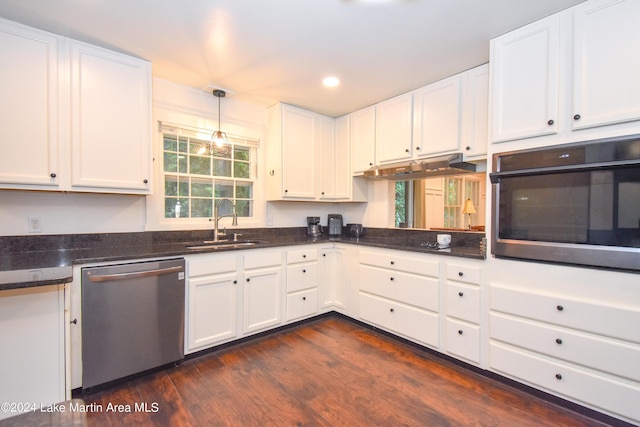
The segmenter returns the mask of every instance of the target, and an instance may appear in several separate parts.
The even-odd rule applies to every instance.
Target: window
[[[211,218],[214,214],[214,207],[218,200],[228,198],[235,204],[238,217],[253,217],[256,142],[230,137],[232,145],[220,148],[215,147],[210,154],[207,148],[209,142],[194,132],[180,129],[173,129],[169,132],[163,130],[163,172],[164,194],[164,218]],[[220,206],[220,215],[231,213],[231,206],[225,203]]]

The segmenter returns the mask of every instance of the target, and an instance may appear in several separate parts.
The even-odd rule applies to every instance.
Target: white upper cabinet
[[[606,125],[640,119],[640,56],[637,51],[640,41],[640,3],[636,0],[594,0],[576,6],[573,11],[573,50],[574,56],[573,79],[573,95],[572,128],[577,129]]]
[[[558,129],[558,106],[559,58],[560,48],[559,41],[560,21],[557,14],[518,29],[491,41],[492,112],[492,142],[498,142],[556,133]]]
[[[335,120],[328,117],[322,117],[320,120],[320,135],[321,147],[320,162],[318,166],[321,175],[320,194],[320,199],[327,200],[346,200],[350,198],[350,183],[351,177],[349,165],[349,120],[348,116],[344,116]]]
[[[376,106],[371,106],[352,113],[349,116],[350,123],[351,169],[353,175],[362,175],[363,172],[375,165],[375,140]]]
[[[4,60],[0,70],[0,91],[3,101],[0,105],[0,125],[2,129],[3,139],[0,160],[0,188],[29,188],[56,189],[59,185],[59,146],[58,123],[59,108],[58,87],[58,60],[61,38],[52,34],[0,20],[0,56]]]
[[[376,122],[375,147],[376,163],[381,164],[412,158],[412,126],[413,104],[413,93],[407,93],[376,104]]]
[[[273,200],[289,199],[312,200],[316,198],[316,179],[315,160],[318,153],[316,149],[318,136],[317,130],[318,122],[318,114],[285,104],[277,104],[268,110],[268,148],[267,152],[268,160],[268,199]]]
[[[71,41],[71,93],[72,125],[71,136],[72,158],[72,187],[80,187],[84,189],[108,189],[114,192],[150,193],[151,121],[151,66],[149,62],[76,41]]]
[[[640,42],[640,28],[637,24],[640,14],[640,2],[633,0],[591,0],[491,40],[491,141],[498,142],[536,137],[555,143],[640,132],[640,79],[640,57],[635,52]]]
[[[151,193],[151,64],[145,61],[0,19],[0,53],[4,61],[0,71],[0,90],[4,99],[14,100],[0,105],[0,123],[3,129],[2,155],[0,159],[0,188],[10,188],[115,193],[147,194]]]
[[[489,64],[484,65],[474,68],[466,72],[464,81],[462,114],[461,123],[461,147],[465,157],[486,157],[488,137]]]
[[[414,151],[414,156],[422,156],[459,151],[460,135],[461,95],[461,85],[462,75],[458,74],[419,89],[414,92],[414,106],[415,110],[413,127],[414,131],[413,139]]]

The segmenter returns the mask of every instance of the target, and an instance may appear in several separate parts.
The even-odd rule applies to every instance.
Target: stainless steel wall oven
[[[492,253],[497,257],[503,257],[640,271],[640,134],[625,137],[604,139],[582,143],[575,143],[544,148],[493,154],[493,171],[489,177],[493,185],[492,198]]]

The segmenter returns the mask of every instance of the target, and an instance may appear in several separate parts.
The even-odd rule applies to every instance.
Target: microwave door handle
[[[90,281],[93,282],[102,282],[111,281],[132,279],[144,277],[157,276],[182,271],[182,266],[176,266],[167,268],[133,272],[125,273],[118,273],[103,275],[94,275],[90,272],[87,273]]]
[[[564,165],[526,169],[493,172],[489,174],[491,183],[496,184],[503,178],[540,175],[563,172],[580,172],[600,170],[609,170],[615,168],[631,167],[640,165],[640,160],[635,159],[633,160],[603,162],[587,164]]]

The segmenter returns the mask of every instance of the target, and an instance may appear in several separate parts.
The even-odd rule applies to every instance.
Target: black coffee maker
[[[307,232],[308,236],[314,237],[318,237],[322,235],[322,226],[318,223],[320,223],[320,217],[314,216],[311,216],[307,217]]]

